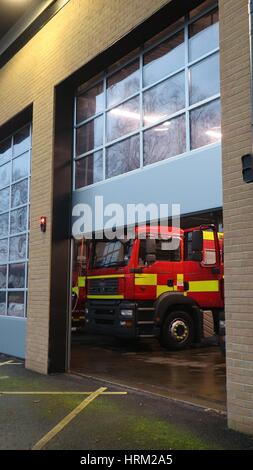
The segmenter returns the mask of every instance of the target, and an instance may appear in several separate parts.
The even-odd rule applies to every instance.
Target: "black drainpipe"
[[[251,79],[251,121],[252,139],[252,150],[253,148],[253,0],[249,0],[249,25],[250,45],[250,59]]]
[[[250,51],[250,65],[251,87],[251,143],[251,153],[246,155],[242,156],[242,171],[243,179],[245,183],[253,183],[253,0],[248,0],[249,22],[249,29]]]

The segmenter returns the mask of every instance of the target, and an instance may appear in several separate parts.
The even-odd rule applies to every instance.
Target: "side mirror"
[[[196,230],[192,232],[192,251],[195,252],[202,252],[203,248],[203,232],[200,230]]]
[[[156,260],[156,241],[155,239],[147,238],[146,241],[146,258],[145,260],[148,265],[154,263]]]
[[[191,260],[194,261],[196,261],[201,262],[202,260],[202,253],[200,252],[193,252],[191,256]]]
[[[146,253],[147,257],[149,255],[155,255],[156,253],[156,241],[157,240],[153,239],[148,238],[147,240],[146,238]]]
[[[192,260],[201,262],[202,261],[203,243],[203,234],[202,230],[194,230],[192,234]]]
[[[149,265],[155,262],[156,260],[156,255],[154,254],[147,254],[146,257],[146,263]]]

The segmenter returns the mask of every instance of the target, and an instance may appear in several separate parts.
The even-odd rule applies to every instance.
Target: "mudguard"
[[[188,313],[192,315],[195,327],[195,342],[199,342],[203,335],[203,315],[202,311],[196,303],[189,297],[184,296],[182,293],[172,292],[165,292],[157,299],[154,305],[155,307],[155,316],[154,318],[156,327],[161,327],[168,312],[173,310],[173,306],[177,307],[179,304],[181,307],[185,306]]]

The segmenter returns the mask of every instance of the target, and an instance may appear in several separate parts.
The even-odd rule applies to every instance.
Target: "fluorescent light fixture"
[[[110,110],[109,113],[117,116],[124,117],[137,120],[140,120],[140,114],[135,112],[132,112],[127,110],[114,108],[115,109]]]
[[[218,128],[215,128],[208,130],[204,133],[208,136],[216,139],[220,139],[222,138],[222,134],[220,129]]]
[[[167,132],[168,128],[169,127],[162,127],[164,128],[159,127],[157,128],[155,128],[154,131],[157,132]]]
[[[109,113],[116,116],[124,117],[140,121],[140,113],[130,111],[126,109],[123,109],[115,108],[111,110],[110,109]],[[166,117],[165,115],[146,115],[144,116],[144,120],[148,123],[155,123],[160,120]],[[171,123],[168,121],[165,122],[160,125],[167,127],[169,127]]]

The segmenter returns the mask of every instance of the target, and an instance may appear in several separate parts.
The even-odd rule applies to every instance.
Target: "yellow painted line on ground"
[[[103,387],[101,387],[94,392],[92,393],[86,398],[70,413],[64,418],[50,431],[37,442],[32,448],[32,450],[40,450],[51,440],[60,432],[82,411],[93,401],[107,390],[107,388]]]
[[[6,365],[20,365],[23,363],[21,362],[15,362],[12,360],[8,360],[10,361],[7,361],[0,363],[0,367]]]
[[[8,361],[7,361],[0,363],[0,367],[5,365],[10,364],[14,361],[10,360]]]
[[[78,396],[86,395],[90,395],[94,393],[95,392],[90,391],[86,392],[72,391],[67,392],[55,391],[0,391],[0,396],[3,395],[12,395],[16,396],[21,395],[68,395],[80,395]],[[127,395],[128,392],[103,392],[103,395]],[[8,378],[10,377],[5,377]]]

